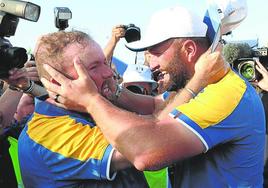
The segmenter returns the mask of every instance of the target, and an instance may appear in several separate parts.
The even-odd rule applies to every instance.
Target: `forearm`
[[[151,96],[141,95],[131,92],[125,88],[123,88],[121,93],[117,100],[116,101],[117,106],[121,106],[120,107],[128,110],[129,111],[135,112],[139,114],[146,115],[148,115],[153,114],[157,103],[155,98]]]
[[[137,115],[116,107],[111,104],[111,103],[101,96],[91,97],[92,103],[87,105],[87,111],[91,114],[107,140],[111,145],[123,155],[139,170],[159,169],[169,164],[171,160],[178,160],[186,156],[185,152],[182,152],[187,148],[178,143],[175,142],[176,138],[185,137],[185,135],[179,134],[177,130],[179,127],[175,121],[176,126],[171,124],[172,119],[167,119],[163,121],[160,121],[153,117],[149,117],[147,118],[143,116]],[[171,148],[165,146],[172,140]],[[172,147],[178,149],[174,153]]]
[[[110,39],[108,43],[103,50],[103,52],[107,61],[110,62],[112,58],[114,50],[116,46],[117,42],[115,39]]]
[[[152,125],[155,123],[151,121],[153,120],[143,118],[134,114],[117,107],[113,106],[110,102],[101,96],[97,96],[93,99],[90,100],[95,102],[90,104],[92,105],[87,107],[87,111],[91,114],[104,135],[108,142],[121,153],[133,164],[135,163],[135,158],[141,154],[141,152],[145,151],[151,146],[149,142],[143,141],[147,139],[148,132],[145,131],[153,132]],[[129,148],[131,145],[131,149]]]
[[[15,113],[17,109],[18,104],[23,93],[9,89],[7,89],[1,97],[0,100],[0,111],[2,112],[3,116],[3,123],[2,123],[4,127],[9,126],[11,122],[13,119]]]
[[[204,87],[204,84],[202,80],[194,77],[187,83],[187,85],[177,93],[173,99],[171,99],[164,109],[161,111],[156,115],[159,120],[164,119],[173,109],[182,104],[188,103],[192,98],[194,98],[193,94],[194,92],[194,95],[199,93]],[[193,93],[191,93],[192,91]]]

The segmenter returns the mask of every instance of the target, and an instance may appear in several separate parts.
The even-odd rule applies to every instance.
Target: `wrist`
[[[122,93],[123,89],[123,87],[121,85],[117,84],[115,93],[114,94],[114,102],[118,101],[118,100]]]
[[[197,95],[197,93],[196,93],[191,89],[187,87],[183,88],[193,97],[191,98],[195,98]]]
[[[100,103],[103,99],[103,97],[99,94],[98,94],[91,96],[92,97],[86,99],[87,102],[88,100],[88,103],[83,105],[87,112],[90,114],[93,112],[94,108],[97,108]]]
[[[119,40],[118,38],[114,36],[114,38],[113,36],[110,40],[110,45],[115,47],[117,43]]]
[[[29,83],[28,86],[29,87],[27,87],[23,89],[22,89],[24,93],[31,93],[33,91],[34,85],[34,81],[31,80],[27,83]]]
[[[191,93],[191,94],[194,98],[203,88],[207,86],[204,81],[205,80],[203,80],[199,78],[194,77],[187,83],[188,84],[184,87],[188,89],[185,90],[189,90],[191,91],[187,91],[190,93]]]
[[[31,93],[33,91],[34,83],[32,80],[29,80],[26,86],[19,86],[19,87],[17,86],[9,85],[9,89],[12,89],[10,90],[26,93]]]

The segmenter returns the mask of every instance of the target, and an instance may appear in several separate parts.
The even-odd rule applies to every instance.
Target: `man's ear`
[[[186,40],[185,42],[184,40],[183,47],[186,58],[188,62],[194,62],[196,61],[197,47],[196,43],[192,40]]]

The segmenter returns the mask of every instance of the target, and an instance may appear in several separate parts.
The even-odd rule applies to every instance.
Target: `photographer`
[[[10,70],[8,79],[4,79],[7,85],[9,85],[5,92],[3,94],[0,99],[0,110],[3,115],[2,120],[2,124],[3,128],[9,127],[13,122],[19,123],[26,116],[30,114],[33,110],[33,101],[35,96],[42,96],[47,94],[46,90],[43,87],[36,83],[40,82],[37,70],[34,61],[29,61],[25,63],[24,68],[20,69],[16,68]]]
[[[32,95],[42,95],[46,93],[45,89],[37,85],[32,81],[39,81],[37,70],[33,61],[29,61],[25,63],[24,68],[20,69],[15,68],[9,71],[9,78],[4,79],[9,86],[0,98],[0,105],[1,121],[0,126],[0,146],[1,150],[0,157],[1,155],[0,161],[1,165],[0,182],[1,187],[17,187],[17,184],[22,184],[21,180],[20,175],[17,158],[17,144],[15,138],[18,138],[18,136],[22,127],[17,127],[19,121],[22,125],[22,119],[27,115],[33,111],[33,109],[31,110],[29,103],[26,107],[25,102],[33,99]],[[10,147],[15,153],[10,152]],[[14,119],[18,123],[14,125]],[[27,94],[23,94],[24,91]]]
[[[105,56],[108,63],[109,65],[111,62],[111,61],[113,54],[115,48],[119,40],[125,36],[125,26],[123,25],[119,25],[115,26],[112,30],[112,35],[108,43],[104,49],[103,50]]]

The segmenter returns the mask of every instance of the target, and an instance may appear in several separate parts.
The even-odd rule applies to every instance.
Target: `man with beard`
[[[233,71],[223,66],[217,68],[218,64],[213,62],[224,62],[219,52],[211,54],[206,41],[207,27],[201,18],[189,10],[182,7],[174,7],[157,12],[152,18],[144,38],[140,41],[132,43],[129,48],[139,51],[148,50],[151,55],[150,63],[160,65],[155,68],[160,70],[159,80],[163,80],[167,74],[180,88],[184,87],[176,97],[156,116],[148,115],[158,108],[161,102],[149,97],[134,96],[130,98],[126,91],[117,89],[116,94],[118,103],[133,111],[135,107],[147,116],[138,115],[118,108],[108,101],[97,92],[96,86],[81,63],[77,62],[75,66],[78,73],[78,79],[74,80],[69,79],[48,65],[46,69],[49,73],[60,85],[53,84],[46,79],[41,79],[52,95],[59,94],[58,105],[87,112],[91,114],[109,142],[133,164],[139,170],[151,170],[158,169],[178,161],[182,164],[175,171],[174,187],[261,187],[263,183],[263,175],[265,123],[265,117],[262,102],[252,86],[241,78]],[[68,96],[68,92],[71,88],[78,92]],[[213,71],[207,74],[209,69]]]
[[[166,91],[176,91],[184,87],[187,81],[192,77],[193,73],[193,63],[190,68],[185,63],[180,57],[182,45],[186,43],[193,42],[198,46],[197,57],[198,57],[202,54],[208,49],[209,45],[209,40],[205,37],[198,37],[200,36],[192,37],[176,38],[176,36],[172,37],[169,36],[164,39],[162,45],[157,45],[152,48],[147,47],[151,57],[149,63],[150,68],[153,72],[154,79],[157,81],[159,86],[158,90],[158,94],[164,93]],[[156,58],[160,52],[172,44],[176,46],[175,51],[168,62],[159,58]],[[193,62],[197,61],[197,59],[194,59]],[[128,47],[132,50],[131,46]],[[188,38],[191,41],[187,41]],[[134,46],[136,44],[131,44]]]
[[[44,96],[36,99],[34,113],[29,119],[19,138],[19,157],[21,173],[23,181],[25,187],[33,187],[37,188],[46,187],[77,187],[104,188],[108,187],[125,188],[144,188],[148,187],[145,179],[142,173],[133,168],[128,168],[117,173],[115,171],[132,166],[119,152],[115,151],[105,138],[90,115],[63,109],[54,105],[58,98],[58,94],[50,98]],[[58,32],[42,36],[38,42],[35,55],[36,62],[39,75],[53,81],[43,67],[46,63],[54,67],[59,71],[63,73],[69,78],[76,79],[78,75],[74,68],[73,61],[78,61],[84,64],[92,78],[95,82],[99,93],[104,96],[111,96],[111,91],[108,87],[110,82],[114,82],[112,69],[107,65],[105,57],[99,45],[85,33],[77,31],[71,32]],[[74,90],[69,90],[71,95]]]

